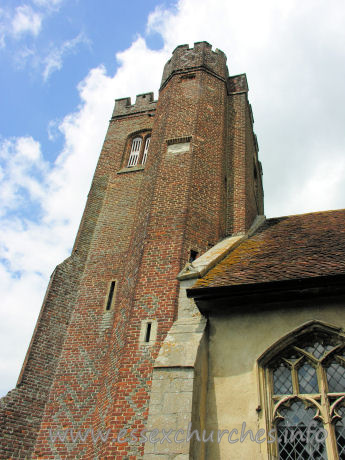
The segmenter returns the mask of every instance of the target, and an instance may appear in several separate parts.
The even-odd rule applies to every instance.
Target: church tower
[[[178,46],[164,68],[158,101],[153,100],[153,93],[139,94],[134,104],[127,98],[117,100],[97,166],[80,226],[71,256],[57,267],[52,276],[33,337],[16,387],[2,401],[3,442],[0,452],[1,458],[143,458],[145,446],[139,442],[118,442],[117,435],[122,430],[144,430],[149,413],[153,366],[163,343],[178,317],[179,287],[178,275],[185,266],[203,254],[227,236],[244,234],[263,211],[262,171],[259,156],[245,74],[229,77],[224,53],[205,42],[197,42],[192,49],[186,45]],[[83,442],[75,442],[70,438],[53,440],[51,435],[62,429],[67,434],[69,429],[111,432],[106,441],[95,442],[89,437]]]

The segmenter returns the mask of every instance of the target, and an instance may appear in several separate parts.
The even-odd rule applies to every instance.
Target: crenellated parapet
[[[129,97],[118,99],[115,100],[115,104],[113,113],[112,118],[136,113],[140,112],[153,111],[156,107],[157,101],[154,101],[154,95],[153,91],[148,93],[145,93],[137,95],[136,98],[135,104],[131,105],[131,98]]]
[[[205,42],[195,42],[193,48],[191,48],[187,45],[180,45],[174,50],[171,59],[166,64],[164,68],[161,84],[161,87],[164,86],[168,79],[174,74],[200,68],[207,70],[215,74],[222,79],[226,80],[228,76],[228,70],[226,64],[227,59],[225,54],[221,50],[217,49],[213,52],[212,47],[209,43],[204,41]]]
[[[249,91],[246,74],[240,74],[238,75],[229,77],[229,85],[228,85],[230,93],[247,92]]]

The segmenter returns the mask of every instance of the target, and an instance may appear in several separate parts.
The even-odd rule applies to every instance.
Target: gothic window
[[[141,147],[142,142],[142,138],[141,137],[137,137],[133,139],[132,143],[131,150],[127,167],[132,167],[137,165],[139,158]]]
[[[284,347],[281,342],[276,352],[271,350],[259,360],[263,374],[265,393],[268,397],[266,407],[269,430],[273,429],[275,434],[275,441],[269,444],[270,459],[284,460],[325,459],[345,459],[345,336],[329,326],[322,327],[319,322],[317,327],[308,325],[305,330],[288,339]]]

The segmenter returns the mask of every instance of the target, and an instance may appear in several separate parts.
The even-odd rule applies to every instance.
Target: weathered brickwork
[[[209,44],[202,42],[190,49],[185,45],[178,47],[165,67],[158,102],[153,101],[153,93],[139,95],[133,105],[129,98],[117,100],[90,191],[89,197],[70,260],[80,260],[60,282],[63,295],[56,291],[60,285],[54,279],[48,292],[56,300],[49,315],[51,324],[40,319],[37,327],[46,334],[39,340],[36,331],[23,375],[28,375],[26,382],[21,384],[30,395],[34,390],[33,380],[40,378],[39,363],[35,368],[28,365],[37,352],[43,370],[48,362],[47,349],[53,356],[49,378],[38,385],[38,392],[43,394],[35,423],[27,437],[7,431],[5,458],[30,456],[42,459],[67,458],[142,458],[145,446],[137,442],[117,442],[116,437],[121,429],[142,431],[146,424],[151,387],[153,363],[168,332],[177,316],[178,284],[176,277],[189,259],[191,250],[201,254],[228,234],[243,232],[248,229],[257,215],[262,213],[262,186],[245,76],[229,78],[224,53],[212,50]],[[49,430],[74,429],[112,430],[106,442],[93,443],[90,436],[83,442],[51,442]],[[133,138],[140,136],[145,140],[150,133],[151,139],[146,163],[129,168],[128,162]],[[157,342],[144,344],[139,342],[143,321],[157,321]],[[21,419],[23,427],[31,426],[29,412],[20,410],[12,415],[13,423]],[[116,281],[115,298],[111,310],[105,307],[111,281]],[[22,398],[20,386],[13,391]],[[11,405],[12,392],[4,403]],[[51,344],[60,332],[55,348]]]
[[[72,458],[88,457],[87,446],[67,446],[67,454],[65,448],[49,446],[49,434],[46,428],[57,429],[64,427],[86,429],[99,424],[104,427],[107,407],[115,403],[109,394],[119,373],[121,355],[126,341],[130,310],[127,299],[128,283],[131,293],[134,274],[126,270],[129,249],[138,213],[148,211],[139,207],[141,184],[146,170],[139,170],[122,174],[118,174],[127,164],[128,158],[124,158],[127,151],[128,138],[132,133],[152,130],[151,102],[149,109],[140,113],[136,110],[128,117],[114,118],[111,122],[94,177],[107,176],[107,186],[101,211],[98,219],[74,313],[72,317],[65,346],[61,356],[56,378],[36,446],[35,455],[46,458],[53,458],[57,455],[68,455]],[[115,306],[110,312],[104,308],[110,280],[117,280]],[[135,269],[140,261],[135,260]],[[106,397],[106,405],[102,402]]]
[[[58,265],[52,275],[33,336],[15,389],[9,392],[7,396],[1,399],[0,414],[0,458],[29,458],[32,451],[58,363],[65,338],[69,321],[74,308],[93,232],[104,194],[104,181],[98,177],[93,183],[89,195],[82,225],[86,229],[81,240],[82,244],[79,251],[73,251],[72,255],[62,263]]]
[[[253,119],[251,107],[248,101],[248,87],[245,74],[229,78],[229,89],[230,91],[228,109],[228,134],[227,138],[229,153],[227,158],[228,162],[228,201],[227,230],[228,234],[232,234],[243,233],[249,229],[256,215],[264,215],[263,202],[262,169],[258,157],[258,146],[256,137],[253,131]]]

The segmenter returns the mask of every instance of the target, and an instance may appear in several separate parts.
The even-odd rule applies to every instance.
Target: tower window
[[[142,138],[141,137],[137,137],[133,139],[128,164],[127,166],[130,167],[136,166],[138,162],[141,148],[142,140]]]
[[[127,165],[127,168],[131,168],[140,165],[144,166],[147,160],[150,142],[151,136],[146,134],[146,138],[144,137],[138,136],[133,139],[131,144],[131,148]]]
[[[116,281],[111,281],[108,294],[106,305],[106,311],[112,310],[111,309],[113,305],[114,295],[115,291]]]
[[[149,148],[150,142],[151,137],[150,136],[146,138],[144,149],[142,160],[142,164],[143,166],[146,162]]]
[[[150,322],[149,321],[146,325],[145,343],[146,342],[147,344],[150,340],[151,328],[152,323]]]
[[[190,254],[189,261],[191,263],[197,258],[198,254],[198,252],[194,250],[190,250]]]
[[[151,346],[155,344],[157,335],[157,329],[158,325],[157,320],[153,319],[149,319],[145,320],[142,320],[141,323],[140,333],[139,340],[139,345],[142,346]]]

